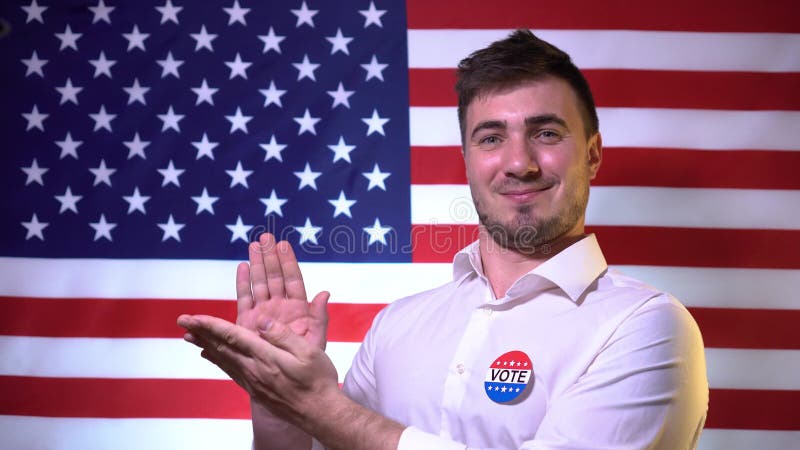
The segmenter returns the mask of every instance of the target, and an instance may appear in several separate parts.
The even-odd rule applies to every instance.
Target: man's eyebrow
[[[543,115],[530,116],[525,119],[525,123],[528,127],[541,125],[553,123],[557,124],[565,128],[569,128],[565,120],[559,116],[555,114],[541,114]]]
[[[470,136],[474,138],[477,133],[482,130],[489,129],[505,129],[507,125],[505,121],[495,120],[487,120],[489,121],[484,121],[477,124],[473,129]]]

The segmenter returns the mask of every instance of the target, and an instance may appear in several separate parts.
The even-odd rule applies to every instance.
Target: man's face
[[[570,86],[561,79],[546,78],[501,90],[489,92],[475,98],[469,105],[466,112],[465,161],[468,180],[480,221],[495,241],[502,246],[532,253],[537,247],[561,238],[580,235],[583,231],[585,213],[589,192],[589,181],[594,178],[601,162],[601,143],[599,134],[587,138],[577,98]]]

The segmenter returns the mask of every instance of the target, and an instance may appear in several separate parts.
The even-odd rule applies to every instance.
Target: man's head
[[[505,39],[493,43],[488,47],[474,52],[459,63],[455,88],[458,96],[458,115],[461,131],[462,143],[465,137],[465,120],[467,107],[476,97],[493,91],[548,77],[559,78],[567,82],[574,91],[580,104],[584,122],[586,136],[591,136],[599,131],[599,123],[592,94],[586,80],[567,54],[551,44],[536,37],[528,30],[519,29]]]
[[[602,145],[592,99],[585,80],[566,54],[526,32],[518,30],[508,38],[475,53],[459,65],[459,110],[465,163],[472,196],[482,225],[492,239],[502,247],[528,253],[536,252],[542,245],[566,241],[582,234],[590,182],[600,166]]]

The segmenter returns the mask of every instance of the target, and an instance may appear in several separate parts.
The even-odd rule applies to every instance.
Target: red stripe
[[[697,323],[702,333],[705,346],[709,348],[772,349],[796,350],[800,349],[800,309],[794,310],[727,309],[722,308],[688,308]]]
[[[800,165],[800,151],[774,151],[740,150],[723,151],[610,147],[605,149],[601,168],[596,179],[592,181],[592,186],[634,186],[696,188],[779,189],[800,190],[800,178],[797,174],[797,169]],[[461,148],[457,146],[441,147],[411,147],[411,182],[418,185],[441,184],[467,184]]]
[[[690,229],[686,228],[587,226],[587,232],[595,232],[609,264],[622,265],[684,266],[693,267],[800,269],[800,260],[796,255],[800,254],[800,231],[792,230]],[[415,246],[413,254],[413,262],[451,262],[455,253],[477,237],[477,225],[428,225],[414,224],[412,228],[412,241]]]
[[[709,411],[705,428],[740,429],[782,430],[800,430],[800,416],[797,412],[797,406],[800,402],[800,391],[755,390],[722,389],[711,389],[709,395]]]
[[[108,299],[68,299],[0,297],[0,335],[56,337],[125,338],[179,338],[183,336],[184,330],[176,325],[176,318],[182,313],[214,315],[234,322],[236,313],[234,302],[214,300]],[[362,304],[330,303],[329,308],[329,341],[361,342],[374,317],[385,304]]]
[[[779,0],[764,2],[732,2],[724,0],[695,1],[691,0],[674,0],[667,2],[631,2],[624,0],[610,0],[599,2],[590,0],[542,1],[518,0],[495,0],[490,5],[480,0],[462,0],[456,8],[451,1],[433,0],[407,0],[407,26],[412,29],[446,29],[450,28],[501,29],[524,27],[540,29],[614,29],[682,31],[778,32],[793,33],[800,32],[800,8],[795,0]]]
[[[55,417],[160,418],[197,418],[250,419],[249,401],[246,393],[231,381],[222,380],[118,379],[86,379],[18,377],[0,376],[0,392],[4,393],[0,408],[0,414]],[[711,389],[710,404],[707,427],[776,430],[800,430],[800,415],[795,414],[800,395],[797,391],[733,390]]]
[[[754,110],[800,110],[800,73],[707,72],[703,71],[609,70],[593,69],[582,71],[591,85],[597,107],[685,108],[690,109]],[[409,98],[411,106],[457,106],[457,99],[454,89],[455,79],[455,69],[410,69],[409,74]]]
[[[232,302],[180,300],[127,300],[22,298],[0,297],[0,335],[59,337],[124,338],[179,338],[182,332],[173,322],[179,311],[221,316],[233,320]],[[689,308],[701,328],[706,347],[737,348],[800,349],[800,310],[771,310],[708,308]],[[386,304],[349,304],[330,304],[329,340],[339,342],[360,342],[371,325],[373,318]],[[131,320],[131,317],[142,317],[147,311],[148,320]],[[40,320],[19,320],[37,316]]]

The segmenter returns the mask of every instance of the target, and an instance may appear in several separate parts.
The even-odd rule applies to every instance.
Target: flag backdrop
[[[690,308],[704,335],[711,391],[710,409],[701,449],[800,449],[800,174],[800,9],[795,2],[656,2],[631,8],[626,2],[428,1],[163,1],[27,0],[0,5],[4,29],[0,42],[0,140],[0,447],[7,449],[179,449],[249,448],[249,410],[245,394],[183,340],[174,320],[180,312],[217,314],[233,320],[234,265],[246,256],[246,243],[264,229],[277,233],[297,247],[309,291],[331,290],[329,350],[342,378],[375,312],[394,299],[447,281],[452,254],[474,237],[477,223],[464,177],[453,91],[454,67],[462,57],[522,26],[571,53],[595,92],[605,149],[603,166],[592,188],[587,220],[612,265],[676,295]]]

